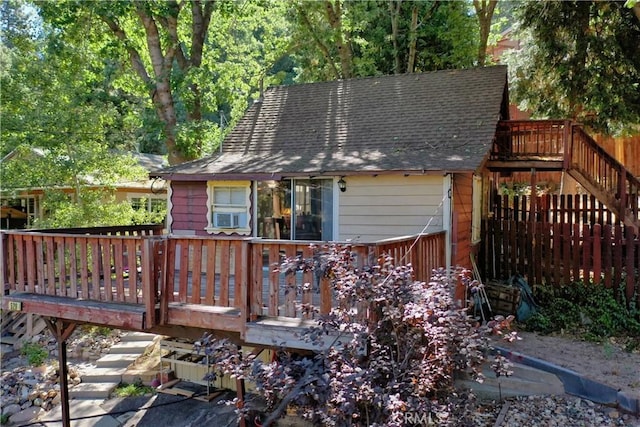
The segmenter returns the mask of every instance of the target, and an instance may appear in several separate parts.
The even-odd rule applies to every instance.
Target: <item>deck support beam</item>
[[[67,350],[66,342],[77,326],[75,323],[54,318],[45,318],[45,323],[55,337],[58,345],[59,378],[60,384],[61,405],[62,413],[62,423],[64,427],[70,427],[70,415],[69,404],[68,381]]]
[[[238,402],[238,407],[243,409],[245,402],[245,396],[246,392],[245,387],[245,383],[244,379],[237,378],[236,381],[236,386]],[[244,416],[239,419],[239,427],[246,427],[246,421]]]

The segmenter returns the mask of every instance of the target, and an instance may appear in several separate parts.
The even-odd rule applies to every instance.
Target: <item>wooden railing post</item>
[[[627,213],[627,172],[623,164],[621,164],[618,170],[618,185],[619,203],[620,203],[618,215],[620,221],[624,221]]]
[[[159,283],[166,283],[163,277],[166,272],[166,245],[162,248],[157,247],[167,240],[166,239],[157,237],[142,237],[141,250],[142,280],[142,291],[146,315],[145,320],[144,328],[149,329],[157,325],[156,312],[156,301],[160,288]],[[162,252],[157,251],[156,249],[162,249]],[[167,292],[163,288],[161,292]]]
[[[245,326],[248,319],[248,313],[250,309],[249,291],[248,289],[251,285],[251,275],[252,255],[250,242],[245,240],[241,242],[240,253],[241,251],[240,257],[236,252],[236,265],[240,264],[240,268],[235,270],[240,272],[240,281],[237,276],[235,279],[235,295],[234,300],[235,306],[240,310],[242,322]],[[244,325],[241,331],[241,336],[244,336],[246,328]]]
[[[254,321],[262,315],[262,309],[263,303],[262,299],[263,285],[263,269],[262,248],[262,244],[256,242],[252,242],[250,248],[251,248],[250,267],[250,276],[248,280],[250,286],[248,290],[249,306],[248,321]]]
[[[572,129],[572,125],[571,121],[567,120],[564,123],[563,141],[563,145],[564,155],[563,154],[564,163],[563,168],[565,171],[569,169],[572,161],[573,135]]]
[[[10,290],[8,278],[8,269],[11,268],[8,264],[9,262],[7,246],[8,235],[4,232],[0,232],[0,283],[2,286],[3,291],[3,295],[8,295]]]

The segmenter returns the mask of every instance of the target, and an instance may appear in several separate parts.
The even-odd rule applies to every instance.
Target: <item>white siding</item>
[[[351,239],[362,242],[371,242],[382,239],[416,234],[422,231],[433,232],[443,230],[443,176],[392,176],[381,175],[376,177],[368,176],[346,176],[347,188],[345,192],[339,192],[339,235],[337,240]],[[429,229],[423,229],[429,222]]]

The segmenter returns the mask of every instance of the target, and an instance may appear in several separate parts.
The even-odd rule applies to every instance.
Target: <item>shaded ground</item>
[[[607,343],[601,344],[576,340],[568,336],[548,336],[527,332],[518,332],[522,340],[511,343],[497,340],[496,345],[503,347],[576,371],[593,380],[613,387],[619,390],[632,393],[632,395],[640,396],[640,352],[626,352],[613,343]]]
[[[149,407],[137,413],[122,425],[127,426],[171,427],[210,426],[237,426],[237,417],[233,406],[223,405],[223,401],[235,398],[235,393],[229,392],[210,402],[205,402],[198,400],[162,393],[158,393],[154,396],[119,398],[107,400],[102,406],[106,411],[113,415],[133,411],[137,411],[142,407]]]

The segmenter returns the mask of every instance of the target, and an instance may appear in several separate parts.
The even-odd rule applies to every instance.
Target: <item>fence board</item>
[[[55,295],[55,287],[56,283],[55,270],[55,245],[53,237],[46,237],[44,241],[46,242],[47,276],[47,294]]]
[[[622,283],[623,249],[623,227],[614,227],[614,240],[612,248],[614,253],[613,254],[613,283],[616,286],[613,286],[615,298],[619,299],[620,284]]]
[[[245,264],[248,260],[248,256],[249,252],[247,251],[246,242],[238,240],[233,242],[234,266],[235,266],[234,277],[234,306],[238,308],[244,308],[244,312],[246,313],[246,301],[243,297],[243,289],[247,289],[247,276],[246,272],[249,267]]]
[[[303,318],[309,319],[313,317],[310,309],[312,302],[312,292],[314,288],[313,279],[313,272],[309,269],[303,272],[302,302],[303,308]],[[303,248],[302,255],[303,259],[310,259],[313,255],[313,251],[311,246],[306,246],[308,247]]]
[[[271,316],[278,316],[278,303],[279,281],[279,275],[277,269],[280,263],[280,255],[278,249],[273,247],[268,249],[269,259],[269,263],[268,267],[269,275],[269,292],[268,315]]]
[[[215,291],[216,263],[216,241],[212,240],[208,240],[206,243],[206,252],[207,256],[206,261],[206,271],[207,269],[206,280],[205,299],[204,304],[211,305],[215,305],[216,302]]]
[[[116,296],[115,300],[121,302],[125,302],[124,279],[124,259],[123,240],[114,240],[112,245],[113,249],[114,259],[114,270],[116,285]]]
[[[126,244],[126,263],[125,267],[128,271],[128,283],[129,291],[126,297],[126,302],[137,302],[138,267],[139,263],[138,264],[137,245],[136,240],[132,239],[127,239]]]
[[[612,285],[612,268],[610,268],[612,265],[612,245],[611,226],[607,224],[602,228],[603,232],[602,234],[603,240],[602,251],[603,257],[604,283],[607,288],[610,288]]]
[[[563,253],[562,257],[563,265],[562,264],[563,278],[563,283],[567,284],[571,283],[571,262],[573,258],[571,252],[571,244],[572,242],[570,228],[571,224],[567,223],[561,223],[562,231]]]
[[[65,244],[69,249],[69,266],[70,284],[69,295],[73,298],[78,298],[78,282],[77,259],[77,250],[76,239],[68,237],[65,240]]]
[[[190,253],[191,246],[190,245],[191,241],[186,239],[179,239],[180,254],[179,265],[178,301],[182,303],[187,303],[188,289],[189,261]]]
[[[580,225],[574,222],[572,225],[573,232],[572,251],[572,273],[571,278],[573,281],[577,281],[581,278],[580,271],[580,262],[581,250],[583,247],[581,240]]]
[[[36,282],[36,267],[33,262],[29,262],[26,266],[27,285],[29,289],[34,289]],[[24,241],[25,247],[25,254],[28,260],[35,260],[34,245],[33,240],[31,236],[27,236]]]
[[[634,243],[634,231],[633,227],[627,226],[625,229],[625,238],[624,242],[625,246],[624,256],[625,262],[625,298],[627,302],[631,302],[633,299],[634,292],[636,288],[637,279],[636,278],[636,271],[634,261],[636,257],[637,247]],[[638,266],[640,267],[640,262]]]
[[[552,283],[552,273],[553,269],[552,264],[552,247],[551,224],[545,222],[542,231],[543,247],[547,249],[543,252],[543,265],[542,263],[543,272],[546,283]]]

